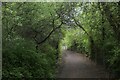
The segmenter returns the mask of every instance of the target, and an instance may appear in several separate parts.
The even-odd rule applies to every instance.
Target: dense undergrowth
[[[47,44],[42,46],[46,49],[44,50],[45,49],[40,49],[38,53],[36,53],[35,46],[35,44],[33,42],[20,39],[17,39],[12,42],[6,43],[6,45],[3,45],[3,73],[2,71],[3,75],[3,79],[4,77],[13,78],[23,78],[21,77],[30,78],[54,78],[55,76],[55,57],[56,49],[55,49],[51,46]]]

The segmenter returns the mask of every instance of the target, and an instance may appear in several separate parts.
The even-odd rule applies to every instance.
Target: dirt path
[[[87,58],[82,54],[80,54],[70,51],[64,51],[64,53],[62,59],[63,57],[62,62],[61,66],[62,65],[59,70],[57,77],[60,78],[107,78],[108,76],[108,75],[105,71],[104,69],[97,65],[93,62]]]

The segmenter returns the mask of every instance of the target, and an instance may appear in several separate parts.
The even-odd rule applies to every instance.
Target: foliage
[[[24,3],[3,3],[3,7],[2,5],[3,11],[3,19],[2,17],[3,23],[3,78],[7,77],[8,78],[55,78],[56,62],[57,61],[56,56],[58,57],[58,50],[59,42],[58,44],[59,38],[58,39],[60,33],[61,34],[60,30],[56,30],[61,27],[60,20],[56,18],[58,17],[58,16],[55,10],[57,7],[54,6],[58,5],[60,4],[46,3],[26,3],[22,2]],[[59,34],[55,34],[58,33],[59,31]],[[57,42],[56,43],[56,44],[53,43]]]
[[[63,46],[67,46],[68,49],[76,51],[80,53],[86,54],[93,60],[97,63],[103,65],[108,69],[119,76],[118,74],[120,71],[120,58],[119,60],[120,54],[120,22],[119,14],[120,10],[119,5],[120,3],[85,3],[74,2],[68,3],[29,3],[21,2],[23,3],[6,3],[4,2],[2,7],[3,13],[2,21],[3,23],[3,77],[20,77],[18,78],[27,77],[38,77],[45,78],[50,77],[54,78],[55,76],[56,64],[61,55],[60,54],[61,51]]]
[[[119,69],[120,59],[118,58],[120,53],[119,51],[120,49],[120,44],[119,40],[120,34],[119,35],[120,30],[118,26],[119,26],[119,22],[120,18],[118,17],[119,11],[119,3],[74,3],[74,7],[71,2],[70,6],[71,8],[68,9],[69,10],[68,14],[63,13],[70,18],[72,22],[70,22],[75,24],[71,26],[71,28],[72,30],[68,32],[67,30],[66,32],[66,36],[64,42],[63,40],[64,45],[66,43],[68,47],[68,49],[72,49],[72,50],[76,51],[80,50],[80,52],[85,53],[93,60],[98,63],[104,65],[109,70],[118,75],[119,75],[120,67]],[[76,27],[80,27],[76,29],[72,28],[73,26]],[[77,31],[81,34],[76,34],[77,32]],[[65,7],[66,11],[67,11],[67,7],[66,9]],[[68,22],[69,24],[69,21]]]
[[[47,51],[40,50],[39,53],[36,53],[35,48],[35,44],[33,42],[29,41],[29,42],[25,40],[17,39],[19,40],[14,40],[14,42],[10,44],[8,43],[6,47],[4,45],[3,48],[3,64],[4,62],[3,67],[3,77],[19,77],[17,78],[25,77],[29,78],[30,77],[45,78],[44,77],[48,78],[49,77],[54,77],[54,75],[53,75],[55,71],[54,72],[55,66],[55,54],[56,52],[54,48],[53,48],[49,45],[45,46],[47,47]]]

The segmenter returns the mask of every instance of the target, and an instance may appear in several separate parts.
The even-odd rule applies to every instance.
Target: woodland
[[[52,2],[46,3],[48,2],[3,2],[2,5],[2,60],[2,77],[5,78],[21,78],[19,79],[26,78],[55,78],[56,73],[59,66],[59,63],[61,58],[63,47],[66,46],[68,50],[75,51],[79,53],[84,54],[96,63],[102,65],[111,73],[118,77],[120,76],[120,2],[113,2],[109,3],[105,2],[104,3],[100,2],[96,3],[92,2]]]

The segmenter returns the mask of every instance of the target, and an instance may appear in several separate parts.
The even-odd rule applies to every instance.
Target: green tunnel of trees
[[[7,2],[7,3],[3,2],[2,5],[2,24],[3,34],[2,39],[3,45],[2,50],[3,50],[2,54],[3,54],[2,74],[3,78],[6,77],[24,78],[22,77],[31,78],[55,78],[55,76],[57,69],[59,58],[61,57],[62,51],[62,47],[67,45],[67,49],[79,52],[80,53],[87,54],[89,57],[91,59],[97,63],[103,65],[111,72],[115,74],[115,76],[119,76],[120,70],[120,3],[96,3],[90,2],[92,3],[74,2],[48,3],[39,2],[39,3],[33,2],[35,3],[23,2],[10,2],[12,3]]]

